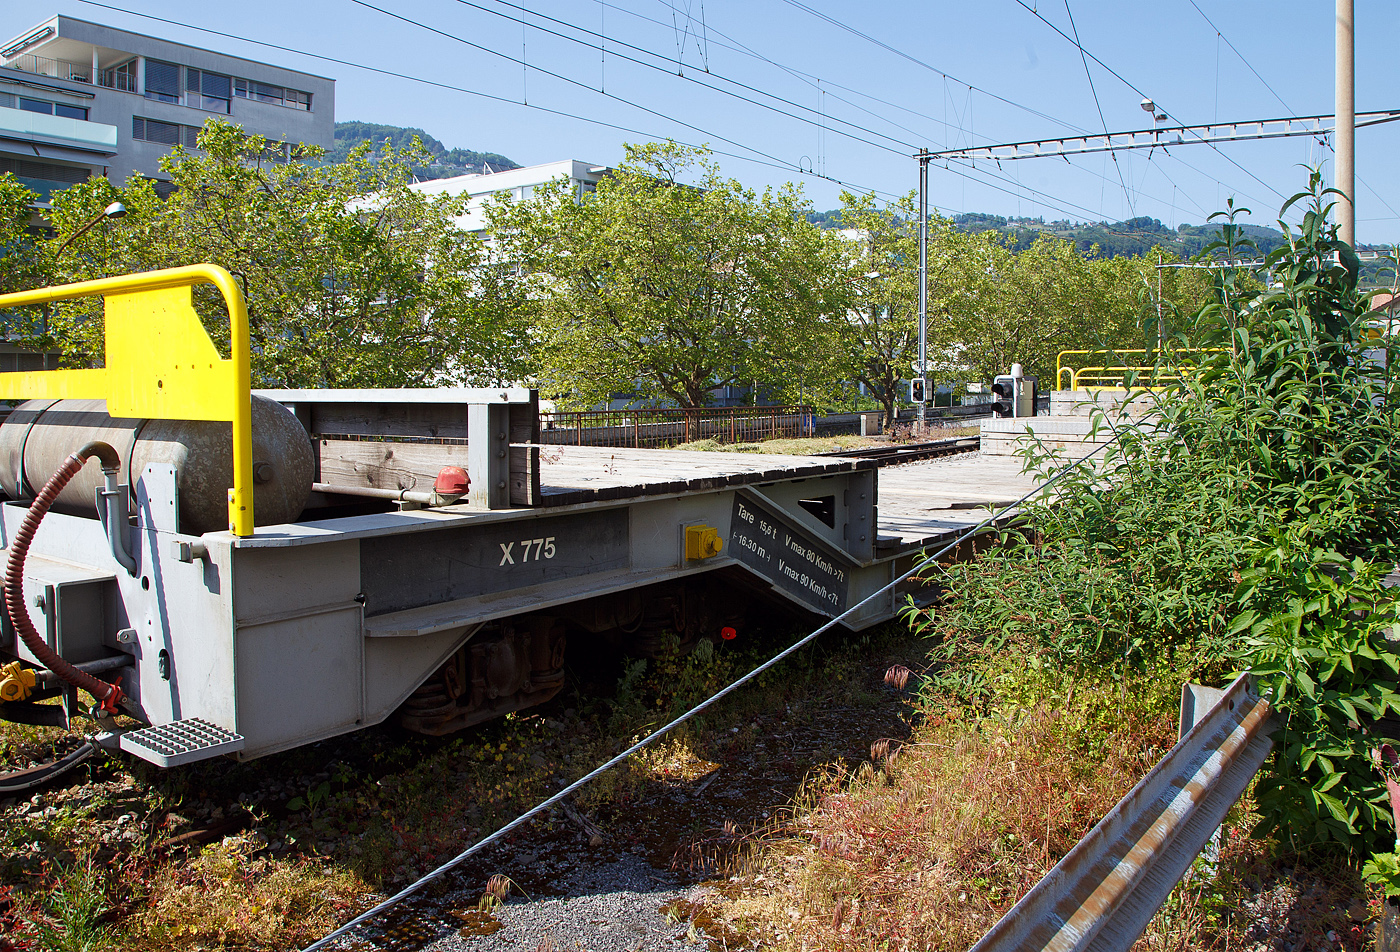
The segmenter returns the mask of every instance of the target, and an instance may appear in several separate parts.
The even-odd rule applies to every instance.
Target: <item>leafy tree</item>
[[[47,283],[49,269],[43,241],[32,224],[33,215],[32,204],[39,197],[24,185],[11,173],[2,173],[0,177],[0,291],[7,292],[25,290]]]
[[[497,201],[488,212],[489,231],[504,253],[519,263],[536,313],[545,387],[565,400],[588,406],[621,392],[692,408],[706,405],[717,387],[755,383],[773,395],[796,396],[822,383],[811,357],[828,332],[832,316],[841,313],[837,239],[809,224],[800,191],[792,185],[758,194],[722,177],[706,151],[670,143],[627,146],[627,160],[593,192],[578,196],[558,182],[519,202]],[[691,172],[699,178],[696,186],[681,182]]]
[[[917,273],[918,245],[917,212],[911,216],[912,194],[895,205],[881,207],[873,194],[859,195],[842,192],[842,209],[836,213],[845,227],[856,230],[856,238],[849,241],[844,265],[848,320],[838,326],[840,333],[833,376],[862,383],[883,408],[886,427],[892,425],[900,399],[899,386],[917,357],[918,327]]]
[[[992,225],[1003,220],[981,215],[964,215],[952,221],[935,216],[930,220],[928,252],[928,322],[930,375],[945,380],[988,380],[1019,362],[1048,389],[1055,385],[1056,357],[1061,350],[1109,350],[1156,347],[1160,327],[1169,334],[1179,328],[1181,312],[1193,310],[1210,295],[1210,277],[1201,271],[1167,268],[1158,275],[1156,252],[1141,258],[1103,258],[1080,251],[1071,243],[1043,233],[1021,251]],[[890,417],[900,397],[899,386],[917,360],[917,223],[910,196],[885,209],[873,197],[845,194],[839,215],[860,237],[849,244],[844,267],[850,317],[840,334],[844,365],[835,372],[864,384]],[[1177,263],[1173,255],[1163,253],[1164,264]],[[1160,282],[1162,309],[1155,307]]]
[[[249,308],[255,385],[299,387],[416,386],[455,382],[496,383],[520,378],[527,370],[523,330],[479,292],[494,285],[480,240],[457,229],[451,219],[462,211],[461,199],[428,198],[410,188],[409,167],[422,157],[415,151],[388,150],[374,156],[363,146],[340,165],[313,164],[321,150],[298,146],[290,161],[280,161],[264,140],[212,119],[201,132],[197,153],[178,149],[162,163],[176,189],[167,200],[158,199],[148,181],[133,179],[120,189],[99,179],[56,194],[52,219],[60,240],[72,234],[110,201],[120,200],[129,208],[126,218],[95,229],[70,244],[56,262],[61,280],[72,280],[202,262],[221,264],[240,280]],[[76,302],[57,311],[56,331],[72,361],[100,352],[101,311],[89,302]],[[227,340],[226,318],[215,297],[202,289],[195,298],[215,340]]]
[[[1027,249],[1013,252],[994,231],[986,231],[943,243],[962,258],[951,262],[930,254],[930,312],[934,311],[934,275],[945,275],[937,329],[941,349],[949,355],[950,371],[986,381],[1018,362],[1048,390],[1055,386],[1057,355],[1064,350],[1113,350],[1156,347],[1158,331],[1156,256],[1107,258],[1086,255],[1069,242],[1041,233]],[[1170,330],[1180,325],[1179,313],[1194,311],[1209,294],[1210,278],[1198,272],[1169,269],[1162,277],[1162,326]],[[1163,255],[1166,264],[1176,261],[1172,255]]]

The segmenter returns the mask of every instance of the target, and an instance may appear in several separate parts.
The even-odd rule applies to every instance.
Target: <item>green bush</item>
[[[1400,352],[1389,336],[1371,334],[1368,295],[1357,286],[1358,259],[1327,221],[1331,195],[1314,171],[1308,187],[1283,206],[1303,208],[1302,222],[1266,260],[1273,281],[1266,288],[1228,268],[1218,271],[1215,299],[1198,312],[1176,346],[1191,345],[1191,355],[1164,350],[1158,379],[1180,379],[1178,387],[1133,393],[1152,407],[1150,424],[1099,414],[1098,426],[1114,436],[1099,465],[1064,474],[1051,499],[1032,505],[1024,531],[1005,534],[1008,545],[987,558],[946,568],[947,604],[917,622],[940,641],[934,653],[951,662],[969,651],[994,654],[1010,643],[1032,650],[1043,663],[1071,672],[1163,670],[1163,662],[1205,680],[1220,679],[1236,664],[1258,674],[1284,725],[1258,793],[1265,826],[1299,848],[1327,844],[1369,853],[1393,837],[1393,822],[1369,752],[1379,743],[1378,719],[1396,711],[1398,657],[1384,635],[1397,613],[1380,581],[1400,554],[1400,441],[1396,440],[1400,394],[1390,369]],[[1219,248],[1235,258],[1242,244],[1234,206],[1225,211]],[[1027,465],[1048,474],[1063,469],[1065,457],[1034,445],[1026,451]],[[973,667],[957,690],[981,691],[986,665]],[[939,690],[960,677],[944,673]]]
[[[1394,825],[1383,776],[1374,766],[1380,719],[1400,712],[1396,678],[1400,671],[1400,655],[1387,637],[1396,622],[1396,599],[1381,583],[1387,567],[1326,552],[1306,553],[1279,548],[1262,554],[1261,562],[1244,574],[1239,594],[1239,605],[1262,604],[1266,613],[1245,607],[1231,627],[1244,636],[1241,652],[1281,718],[1270,769],[1257,783],[1255,794],[1266,832],[1275,830],[1296,848],[1332,841],[1371,851],[1394,845]]]

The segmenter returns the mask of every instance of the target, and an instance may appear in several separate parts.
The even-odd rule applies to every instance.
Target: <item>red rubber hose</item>
[[[115,714],[123,697],[119,685],[101,680],[74,667],[55,652],[33,626],[26,608],[23,589],[23,571],[28,549],[45,514],[64,487],[82,468],[88,458],[99,456],[104,472],[116,472],[121,459],[110,445],[95,440],[87,444],[67,458],[62,466],[49,479],[31,505],[11,545],[5,574],[4,597],[6,611],[15,630],[38,661],[73,686],[87,691],[97,699],[102,709]],[[111,526],[109,531],[121,531],[124,527]]]

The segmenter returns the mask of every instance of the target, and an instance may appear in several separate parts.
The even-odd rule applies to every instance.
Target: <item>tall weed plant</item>
[[[982,656],[983,664],[945,666],[930,687],[996,703],[995,657],[1023,652],[1068,673],[1119,670],[1126,686],[1132,675],[1188,671],[1201,680],[1223,679],[1234,667],[1256,672],[1284,724],[1259,792],[1265,826],[1299,849],[1326,844],[1364,853],[1390,844],[1395,832],[1370,755],[1396,706],[1399,658],[1385,636],[1395,618],[1394,598],[1379,581],[1396,562],[1400,507],[1400,390],[1392,370],[1400,351],[1388,333],[1378,333],[1368,294],[1358,287],[1359,260],[1328,220],[1335,194],[1313,170],[1308,189],[1290,198],[1279,215],[1301,209],[1300,225],[1280,224],[1289,241],[1266,258],[1267,284],[1241,269],[1220,267],[1213,300],[1181,324],[1191,329],[1163,347],[1154,381],[1175,381],[1170,389],[1142,386],[1122,406],[1149,406],[1147,414],[1096,413],[1096,427],[1109,444],[1098,463],[1063,474],[1052,498],[1033,505],[1025,529],[1006,533],[1005,545],[976,561],[945,567],[946,604],[914,622],[938,641],[933,653],[949,661]],[[1233,203],[1219,215],[1222,238],[1205,252],[1228,261],[1248,251]],[[1064,455],[1033,444],[1025,451],[1027,467],[1049,473],[1064,469]]]

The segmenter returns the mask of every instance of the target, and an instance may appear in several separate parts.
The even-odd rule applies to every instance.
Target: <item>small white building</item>
[[[612,171],[609,167],[575,160],[563,160],[550,163],[498,172],[466,175],[414,183],[411,188],[428,196],[469,194],[471,200],[466,214],[457,219],[458,226],[471,233],[481,233],[486,226],[482,209],[488,198],[503,193],[509,193],[512,198],[521,199],[528,197],[536,187],[567,177],[570,188],[578,199],[594,190],[598,181]]]

